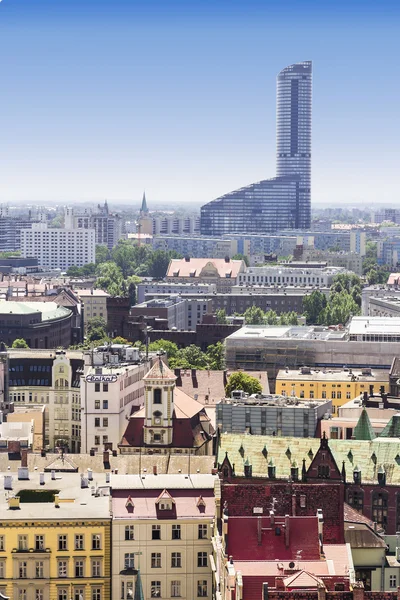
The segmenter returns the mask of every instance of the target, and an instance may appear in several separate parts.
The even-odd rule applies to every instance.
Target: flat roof
[[[350,335],[369,335],[374,334],[382,336],[385,335],[400,335],[400,318],[394,317],[381,317],[357,316],[352,318],[351,322],[348,329]]]
[[[310,373],[303,373],[301,369],[283,369],[278,372],[276,379],[286,381],[291,380],[314,381],[344,381],[350,383],[358,381],[365,382],[372,382],[376,381],[389,382],[389,370],[385,369],[380,370],[376,369],[372,370],[370,374],[364,373],[362,369],[342,369],[336,370],[330,369],[310,369]]]
[[[187,473],[175,474],[163,474],[155,475],[152,473],[144,473],[140,474],[111,474],[111,486],[113,490],[146,489],[214,489],[215,482],[218,476],[210,474],[194,474],[188,475]]]

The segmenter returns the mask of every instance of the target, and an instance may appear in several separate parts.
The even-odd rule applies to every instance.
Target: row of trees
[[[270,310],[265,312],[260,308],[252,306],[247,309],[243,315],[236,315],[239,316],[244,316],[246,324],[255,325],[260,325],[264,324],[271,325],[298,325],[298,317],[295,311],[278,314],[273,310]],[[225,309],[218,309],[216,312],[217,323],[222,324],[227,324],[227,317]]]
[[[152,352],[165,351],[168,357],[168,361],[171,368],[181,368],[186,369],[195,368],[201,370],[207,369],[214,370],[219,370],[223,369],[224,361],[224,351],[223,344],[219,342],[213,345],[209,345],[206,352],[201,351],[199,347],[193,344],[181,349],[174,343],[168,340],[161,339],[150,343],[148,349]]]
[[[163,278],[166,274],[170,259],[181,257],[174,251],[165,251],[159,250],[153,251],[150,247],[134,245],[130,240],[120,240],[116,247],[111,252],[106,246],[98,245],[96,249],[96,263],[91,263],[81,267],[72,267],[67,271],[67,275],[73,277],[97,277],[96,286],[113,296],[129,297],[132,305],[136,304],[136,286],[142,276],[158,278]]]

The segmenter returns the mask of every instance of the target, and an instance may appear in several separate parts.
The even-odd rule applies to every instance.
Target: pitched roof
[[[376,436],[373,430],[366,408],[364,407],[362,411],[357,424],[354,429],[353,434],[356,440],[373,440]]]
[[[382,537],[379,535],[365,523],[345,523],[345,541],[350,544],[352,549],[355,548],[385,548],[386,550],[387,545]]]
[[[143,380],[153,380],[162,379],[166,380],[175,381],[176,380],[176,376],[162,360],[161,357],[154,364],[151,368],[143,378]]]
[[[190,260],[182,259],[171,259],[167,272],[167,277],[189,277],[194,278],[202,276],[203,269],[214,271],[216,277],[225,278],[228,273],[230,278],[236,278],[240,272],[244,269],[244,261],[240,260],[232,260],[226,261],[225,259],[215,258],[190,258]]]
[[[316,588],[314,587],[324,586],[323,581],[319,578],[313,575],[309,571],[301,570],[288,577],[283,580],[286,588]]]
[[[306,470],[308,469],[316,453],[320,447],[320,440],[316,438],[307,438],[260,436],[245,434],[221,434],[217,458],[217,463],[222,464],[227,452],[230,463],[235,465],[236,476],[244,476],[244,463],[247,456],[252,467],[252,476],[268,477],[268,464],[272,458],[276,468],[276,478],[281,479],[286,479],[290,477],[291,462],[294,456],[300,465],[304,458]],[[377,482],[377,474],[380,467],[385,469],[387,485],[400,484],[400,439],[382,437],[378,437],[373,440],[339,440],[329,439],[328,444],[337,465],[341,468],[344,461],[348,478],[357,465],[362,474],[362,482]],[[290,447],[290,456],[286,451]],[[239,451],[242,446],[244,450]]]
[[[180,369],[178,374],[178,370],[174,370],[177,375],[176,387],[181,389],[187,394],[195,398],[203,404],[207,404],[214,405],[226,396],[225,391],[224,378],[228,377],[236,371],[232,370],[225,374],[223,370],[202,370]],[[262,386],[264,393],[269,393],[268,376],[267,371],[252,371],[251,375],[259,380]]]
[[[400,413],[394,414],[383,430],[380,434],[379,438],[400,438]]]
[[[159,494],[159,495],[156,500],[156,503],[160,502],[162,500],[170,500],[174,503],[176,502],[169,492],[165,489]]]

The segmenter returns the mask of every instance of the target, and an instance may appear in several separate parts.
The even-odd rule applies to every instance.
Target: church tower
[[[144,432],[144,442],[145,446],[170,446],[173,442],[174,393],[176,378],[175,374],[166,366],[160,357],[150,370],[143,378],[145,389],[145,407]]]

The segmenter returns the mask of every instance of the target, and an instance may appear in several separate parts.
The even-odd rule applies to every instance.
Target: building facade
[[[43,449],[63,447],[74,453],[81,452],[81,407],[80,378],[83,373],[83,357],[81,351],[35,350],[20,350],[8,349],[7,354],[7,368],[4,381],[5,399],[9,411],[11,403],[18,407],[38,405],[45,407],[45,424]]]
[[[79,210],[72,208],[65,208],[65,228],[71,230],[77,229],[94,230],[95,234],[95,244],[107,246],[111,250],[118,242],[122,235],[122,220],[119,215],[110,213],[107,200],[102,207],[99,203],[96,210],[89,209]]]
[[[23,257],[33,257],[37,258],[40,266],[52,269],[58,269],[65,271],[72,266],[81,267],[89,263],[95,263],[95,229],[64,229],[48,228],[47,223],[33,223],[31,229],[21,229],[21,252]]]
[[[232,260],[228,258],[223,259],[205,258],[193,258],[187,257],[183,259],[172,259],[168,267],[166,278],[167,282],[180,283],[198,283],[215,284],[217,291],[224,293],[230,291],[233,285],[237,285],[239,273],[245,272],[245,264],[243,260]]]
[[[212,567],[210,556],[212,550],[211,539],[216,511],[220,501],[219,480],[214,475],[160,475],[155,467],[154,473],[139,475],[111,475],[113,523],[112,597],[124,600],[136,598],[181,598],[189,600],[196,598],[212,598]],[[139,595],[139,584],[143,595]]]
[[[332,412],[337,415],[339,408],[348,401],[361,395],[375,391],[376,393],[389,391],[389,370],[373,370],[369,368],[361,369],[312,369],[308,367],[302,367],[297,370],[279,370],[276,379],[276,393],[288,396],[292,395],[307,399],[330,399],[332,403]]]
[[[85,354],[85,371],[81,387],[82,451],[88,453],[92,451],[115,450],[120,442],[127,425],[127,421],[134,407],[138,408],[144,402],[144,385],[143,378],[155,360],[154,355],[148,360],[140,356],[137,348],[115,345],[110,348],[105,348]]]
[[[238,275],[238,283],[244,285],[248,284],[253,285],[269,285],[273,284],[282,285],[300,285],[330,287],[335,276],[342,273],[347,273],[344,269],[337,267],[311,268],[302,268],[291,267],[289,263],[288,265],[248,267],[243,272]]]
[[[49,475],[44,486],[39,484],[39,474],[29,474],[27,469],[22,469],[17,482],[10,474],[1,493],[0,552],[0,593],[5,597],[20,600],[109,600],[111,591],[110,560],[111,517],[109,506],[109,495],[94,497],[87,486],[79,489],[79,474],[63,474],[62,480],[50,480]],[[68,482],[70,489],[65,489]]]

